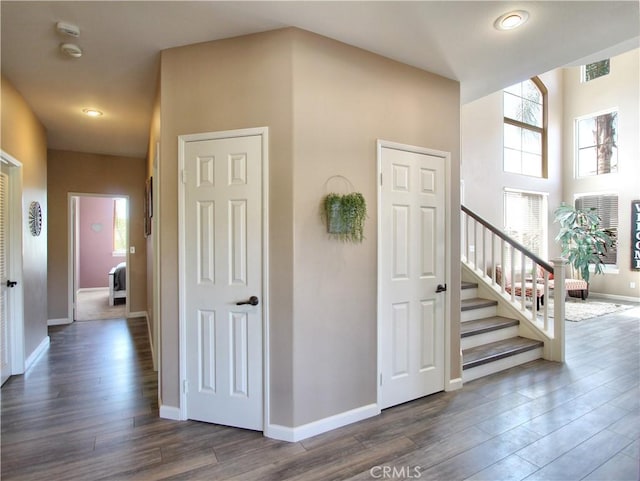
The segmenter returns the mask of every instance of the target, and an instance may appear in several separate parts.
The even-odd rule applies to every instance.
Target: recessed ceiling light
[[[517,10],[506,13],[497,18],[494,23],[494,27],[499,30],[509,30],[517,28],[523,25],[527,21],[529,17],[529,12],[522,10]]]
[[[102,112],[98,110],[89,108],[86,108],[82,110],[84,114],[90,117],[99,117],[103,115],[103,112]]]

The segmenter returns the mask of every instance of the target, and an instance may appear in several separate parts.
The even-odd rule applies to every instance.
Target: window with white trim
[[[576,135],[577,147],[576,162],[577,176],[582,177],[614,173],[618,171],[618,150],[617,146],[618,112],[613,111],[605,113],[576,119]]]
[[[127,198],[116,198],[114,199],[113,244],[113,255],[125,255],[127,247]]]
[[[607,251],[602,260],[605,265],[617,265],[617,248],[618,226],[618,194],[602,194],[600,195],[586,195],[580,196],[575,199],[575,208],[583,210],[594,210],[600,218],[600,227],[606,231],[612,239],[612,245]]]
[[[536,77],[511,86],[503,91],[504,111],[503,168],[505,172],[527,175],[537,177],[546,177],[547,173],[546,158],[546,139],[547,121],[546,100],[547,90],[543,83]]]
[[[547,194],[512,190],[504,190],[504,217],[505,233],[542,259],[547,259]]]
[[[609,74],[610,72],[610,59],[606,59],[584,65],[583,65],[581,70],[582,76],[582,82],[588,82]]]

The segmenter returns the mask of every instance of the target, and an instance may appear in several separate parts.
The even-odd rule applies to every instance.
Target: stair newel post
[[[554,291],[554,308],[553,333],[554,341],[550,360],[564,362],[565,358],[565,289],[561,286],[565,286],[565,271],[568,261],[563,258],[556,258],[551,261],[554,267],[554,284],[557,288]]]

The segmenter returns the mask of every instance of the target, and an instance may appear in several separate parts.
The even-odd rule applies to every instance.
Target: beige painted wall
[[[564,125],[566,140],[564,147],[564,201],[572,203],[576,194],[617,192],[619,196],[618,272],[592,277],[590,281],[590,292],[640,299],[640,272],[631,270],[631,247],[630,243],[631,231],[631,201],[640,199],[640,61],[640,50],[636,49],[622,55],[612,58],[610,62],[610,74],[586,83],[580,83],[580,67],[565,69]],[[618,173],[582,178],[576,178],[574,174],[575,144],[573,138],[575,118],[611,109],[618,108]],[[630,282],[635,282],[636,288],[630,288]]]
[[[136,253],[129,255],[129,275],[130,283],[127,301],[131,312],[144,312],[146,308],[146,246],[143,227],[143,213],[145,170],[145,161],[142,159],[53,150],[48,150],[48,199],[49,209],[48,216],[49,230],[48,247],[49,251],[48,264],[48,296],[49,302],[48,315],[49,319],[59,319],[68,318],[68,239],[69,235],[68,216],[68,193],[112,194],[129,196],[130,222],[129,243],[136,248]]]
[[[376,138],[408,143],[452,152],[452,188],[450,192],[454,238],[449,240],[454,264],[450,284],[459,286],[459,188],[459,87],[456,83],[294,28],[168,50],[162,53],[161,82],[161,270],[162,403],[167,406],[179,406],[178,329],[178,296],[175,280],[178,274],[177,137],[182,134],[263,126],[270,128],[270,213],[270,389],[271,423],[293,427],[375,402],[376,362]],[[319,218],[319,206],[328,176],[343,174],[366,196],[370,211],[365,244],[349,247],[328,240]],[[459,290],[451,288],[452,308],[454,377],[459,377]]]
[[[147,320],[149,328],[150,337],[155,363],[155,368],[158,369],[158,329],[156,328],[157,316],[154,303],[154,286],[158,281],[157,277],[159,274],[156,270],[154,264],[155,260],[155,250],[154,241],[157,234],[159,213],[155,213],[152,217],[152,235],[146,238],[146,252],[147,256],[146,265],[146,302]],[[158,143],[160,142],[160,90],[158,84],[158,88],[152,116],[149,136],[148,155],[146,161],[146,178],[153,177],[154,167],[157,155],[159,155]],[[156,175],[152,182],[153,199],[155,205],[160,194],[158,186],[158,179]]]
[[[450,191],[454,226],[458,226],[459,199],[459,84],[455,82],[326,38],[296,30],[294,34],[293,66],[294,126],[294,334],[293,345],[295,425],[300,425],[376,402],[377,358],[377,166],[376,140],[380,139],[451,152],[453,187]],[[343,175],[364,195],[369,210],[364,242],[358,245],[346,244],[329,238],[319,214],[319,207],[324,196],[334,188],[342,188],[341,182],[327,182],[333,175]],[[452,287],[459,285],[459,241],[448,242],[454,266],[454,273],[448,281]],[[453,378],[458,377],[459,342],[452,342]],[[453,337],[458,340],[459,301],[453,301],[454,311],[450,321],[455,327]],[[452,288],[448,295],[459,297],[459,289]]]
[[[461,106],[462,162],[461,170],[464,183],[463,204],[500,229],[504,227],[503,193],[505,188],[517,189],[548,194],[548,218],[549,222],[548,243],[548,259],[558,256],[560,251],[554,240],[558,230],[557,224],[553,224],[553,210],[562,202],[563,126],[563,78],[561,70],[555,70],[538,76],[548,89],[548,178],[538,178],[503,172],[503,93],[500,91]]]
[[[161,217],[160,235],[161,283],[161,402],[167,406],[179,407],[178,292],[177,286],[178,270],[178,181],[177,177],[178,135],[262,126],[269,126],[270,212],[270,269],[271,375],[272,421],[287,426],[293,424],[292,371],[292,341],[293,223],[292,164],[291,31],[277,31],[258,35],[206,43],[163,51],[161,70],[161,159],[160,163]]]
[[[0,148],[22,163],[23,189],[23,211],[24,215],[23,226],[23,278],[25,359],[36,349],[47,335],[47,239],[48,231],[47,214],[48,210],[47,199],[47,164],[46,131],[22,96],[3,75],[0,84],[1,102],[1,121]],[[30,234],[26,220],[26,213],[31,201],[39,201],[43,211],[43,224],[40,236],[35,237]]]

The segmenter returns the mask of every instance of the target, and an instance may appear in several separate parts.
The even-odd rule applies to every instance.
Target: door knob
[[[250,305],[255,306],[259,304],[259,300],[257,296],[251,296],[248,300],[244,301],[237,302],[236,305]]]
[[[16,281],[7,280],[6,285],[8,288],[12,288],[16,286],[18,282]]]
[[[442,285],[443,284],[438,284],[435,292],[438,293],[444,292],[447,290],[447,286],[446,284]]]

